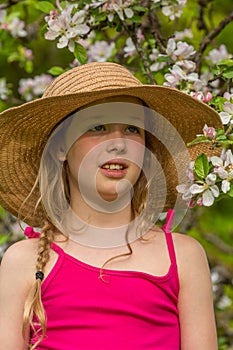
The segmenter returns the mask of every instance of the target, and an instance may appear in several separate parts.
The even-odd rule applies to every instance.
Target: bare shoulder
[[[172,233],[175,249],[179,257],[187,259],[188,258],[193,259],[197,258],[201,258],[201,257],[205,259],[206,257],[205,251],[201,244],[197,240],[192,237],[185,234],[177,233]]]
[[[209,267],[207,257],[204,249],[200,243],[195,239],[185,234],[173,233],[173,238],[175,249],[178,267],[180,274],[180,278],[185,278],[191,276],[190,272],[195,275],[195,273],[200,275],[201,270],[207,277],[209,274]]]
[[[29,276],[33,276],[32,271],[34,272],[37,255],[37,249],[38,239],[31,239],[29,240],[23,240],[16,243],[10,246],[5,253],[2,260],[0,270],[1,278],[8,278],[8,275],[11,275],[11,278],[17,280],[23,277],[23,280],[28,280]]]

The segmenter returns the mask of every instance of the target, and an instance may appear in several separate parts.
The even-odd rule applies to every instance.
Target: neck
[[[101,228],[116,228],[120,226],[128,225],[132,219],[132,211],[130,199],[125,200],[126,205],[121,209],[117,201],[114,201],[114,206],[112,202],[108,202],[104,201],[105,205],[101,207],[95,203],[91,203],[84,200],[82,196],[74,197],[76,198],[71,198],[71,202],[70,205],[74,214],[84,223]],[[122,205],[122,199],[121,202]]]
[[[63,228],[65,228],[65,232],[69,237],[72,240],[87,246],[106,248],[124,246],[129,242],[131,242],[138,238],[137,235],[137,219],[134,220],[132,213],[131,202],[120,211],[109,213],[97,210],[85,202],[83,199],[75,197],[71,201],[70,205],[71,209],[66,212],[63,219]]]

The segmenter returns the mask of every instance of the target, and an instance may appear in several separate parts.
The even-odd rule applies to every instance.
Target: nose
[[[121,154],[126,152],[126,141],[125,137],[120,130],[114,130],[116,131],[112,131],[109,135],[109,139],[107,145],[107,151],[110,152],[121,153]]]

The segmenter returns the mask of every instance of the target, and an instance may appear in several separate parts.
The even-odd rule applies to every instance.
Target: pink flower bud
[[[2,23],[1,25],[1,29],[6,30],[7,28],[7,23]]]
[[[216,131],[214,127],[208,127],[205,123],[204,129],[203,127],[203,132],[206,137],[213,138],[216,136]]]
[[[203,204],[203,200],[201,196],[199,199],[198,197],[197,204],[198,206],[202,206]]]
[[[194,208],[196,204],[195,200],[191,199],[188,204],[189,209],[190,208]]]
[[[207,92],[203,98],[203,102],[209,102],[212,98],[213,97],[211,93],[209,92]]]

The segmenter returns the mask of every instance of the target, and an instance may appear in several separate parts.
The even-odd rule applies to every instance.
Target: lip
[[[114,178],[121,178],[125,176],[127,172],[128,166],[126,162],[124,160],[120,159],[112,159],[104,163],[99,167],[100,171],[104,176]],[[118,170],[112,169],[107,169],[102,167],[105,165],[107,165],[114,164],[123,166],[123,169]]]

